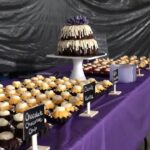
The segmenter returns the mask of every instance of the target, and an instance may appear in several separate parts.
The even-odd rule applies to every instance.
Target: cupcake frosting
[[[0,140],[9,140],[14,138],[14,134],[12,132],[4,131],[6,132],[1,132],[0,135]]]
[[[2,118],[0,118],[0,127],[3,127],[8,125],[9,123],[6,119]]]
[[[19,102],[16,106],[16,109],[23,109],[29,106],[26,104],[28,103],[22,102],[20,104]]]
[[[6,90],[14,90],[16,88],[12,85],[7,85],[6,88]]]
[[[0,111],[0,116],[9,116],[10,115],[10,111],[6,110],[4,111]]]
[[[18,125],[17,123],[17,129],[23,129],[24,124],[23,123],[19,123]]]
[[[65,91],[66,90],[66,86],[62,84],[60,84],[57,86],[57,90],[60,91]]]
[[[65,107],[61,106],[57,106],[54,110],[55,111],[65,111]]]
[[[13,118],[14,120],[18,122],[22,122],[23,120],[23,113],[18,113],[14,115]]]
[[[0,102],[0,108],[9,106],[9,103],[5,101],[6,102]]]

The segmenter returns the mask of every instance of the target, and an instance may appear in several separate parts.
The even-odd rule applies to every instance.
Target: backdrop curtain
[[[149,48],[150,38],[150,0],[12,0],[0,0],[0,60],[1,72],[24,71],[31,70],[37,70],[44,69],[59,63],[61,60],[53,59],[47,59],[44,55],[51,53],[55,53],[57,48],[57,44],[61,27],[64,25],[67,18],[77,15],[83,15],[87,17],[94,32],[95,37],[99,44],[101,39],[101,34],[106,34],[107,39],[109,56],[114,58],[125,54],[130,55],[146,55],[148,56],[150,52]]]

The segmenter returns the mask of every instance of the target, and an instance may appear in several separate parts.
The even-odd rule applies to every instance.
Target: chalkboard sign
[[[114,70],[113,71],[113,83],[117,83],[118,81],[118,69]]]
[[[95,95],[95,82],[93,82],[84,86],[84,103],[87,104],[85,103],[89,102],[94,99]]]
[[[32,136],[33,135],[38,133],[43,129],[44,125],[44,105],[40,105],[38,106],[33,108],[25,112],[24,113],[24,125],[23,134],[24,140]]]

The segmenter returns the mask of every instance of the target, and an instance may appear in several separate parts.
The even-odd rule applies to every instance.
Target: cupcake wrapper
[[[10,122],[12,121],[12,115],[8,115],[10,116],[0,116],[0,118],[3,118]]]

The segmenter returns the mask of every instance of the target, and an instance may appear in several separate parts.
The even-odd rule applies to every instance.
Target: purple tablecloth
[[[99,111],[99,114],[93,118],[87,118],[79,117],[76,113],[67,123],[62,126],[55,126],[51,129],[49,131],[46,135],[39,140],[39,144],[44,145],[50,145],[52,150],[137,150],[139,144],[146,134],[150,128],[150,72],[144,70],[145,76],[138,79],[135,83],[125,84],[119,84],[117,89],[123,92],[121,96],[109,96],[107,92],[102,96],[93,101],[92,105],[92,109]],[[70,67],[58,67],[52,70],[53,71],[61,70],[63,75],[68,75],[69,73]]]

